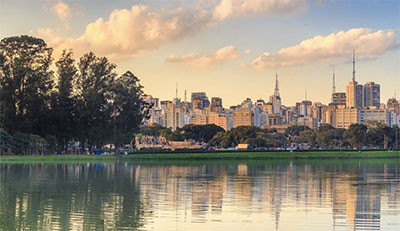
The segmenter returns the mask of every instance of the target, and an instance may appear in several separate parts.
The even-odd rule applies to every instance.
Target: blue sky
[[[76,58],[90,49],[99,55],[106,56],[118,65],[118,73],[130,70],[140,77],[147,93],[166,100],[175,96],[175,83],[178,82],[181,98],[184,91],[206,91],[209,96],[222,96],[224,106],[238,104],[247,97],[267,99],[273,93],[275,68],[278,68],[283,104],[291,105],[304,98],[304,92],[307,87],[309,100],[329,103],[331,88],[332,65],[336,66],[337,90],[344,91],[346,83],[351,80],[351,49],[357,49],[357,78],[359,82],[374,81],[381,84],[381,98],[383,103],[397,91],[400,95],[400,53],[399,49],[400,1],[361,1],[253,0],[154,1],[90,0],[85,1],[53,0],[0,0],[0,38],[27,33],[45,39],[55,50],[55,56],[64,48],[73,48]],[[109,19],[111,13],[115,21]]]

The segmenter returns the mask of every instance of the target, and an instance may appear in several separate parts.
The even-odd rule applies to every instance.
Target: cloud
[[[74,38],[59,37],[62,32],[60,29],[54,31],[48,28],[39,28],[36,35],[43,37],[49,45],[55,48],[55,54],[59,53],[63,49],[72,49],[79,55],[89,51],[92,51],[99,55],[106,56],[114,61],[133,58],[146,54],[164,44],[170,42],[176,42],[183,38],[194,34],[203,28],[208,25],[217,25],[223,20],[231,16],[240,17],[244,17],[255,14],[267,14],[272,15],[289,14],[307,9],[309,0],[250,0],[246,1],[242,0],[222,0],[216,4],[216,0],[208,0],[196,2],[189,7],[181,7],[174,9],[165,9],[155,8],[144,5],[134,5],[129,9],[118,9],[113,11],[107,19],[99,18],[93,22],[87,25],[84,33],[78,37]],[[68,30],[68,19],[78,12],[82,12],[82,7],[73,5],[70,6],[61,0],[47,0],[47,4],[46,9],[52,12],[62,21]]]
[[[395,47],[395,33],[392,29],[386,30],[379,30],[375,31],[367,28],[356,28],[345,31],[341,31],[337,33],[332,33],[326,36],[319,35],[312,38],[301,41],[298,45],[280,49],[278,52],[272,53],[265,53],[253,60],[249,66],[255,69],[262,69],[280,66],[290,66],[301,65],[319,61],[341,58],[351,55],[353,49],[355,49],[357,54],[361,56],[359,60],[366,59],[372,59]]]
[[[217,20],[223,20],[229,17],[240,17],[254,15],[268,15],[272,16],[281,15],[294,15],[303,13],[309,8],[310,4],[308,0],[222,0],[215,8],[213,14],[213,18]]]
[[[239,51],[236,47],[232,46],[227,46],[222,48],[221,48],[216,51],[212,54],[201,56],[191,53],[186,55],[180,56],[170,55],[166,60],[166,62],[171,63],[185,63],[191,66],[198,67],[213,67],[217,65],[220,65],[230,60],[234,60],[239,58],[246,54],[248,54],[251,52],[249,50],[243,51]]]
[[[198,11],[194,12],[180,8],[171,10],[161,9],[156,9],[142,5],[135,5],[129,10],[125,9],[115,10],[111,13],[108,19],[99,18],[94,22],[87,25],[84,34],[75,39],[58,38],[57,34],[48,29],[43,28],[38,30],[38,34],[46,39],[51,46],[55,46],[55,49],[63,49],[70,48],[82,52],[93,51],[97,54],[107,56],[113,59],[122,59],[134,57],[144,54],[154,49],[167,42],[180,40],[184,37],[192,34],[203,27],[209,21],[210,17],[206,11]]]
[[[65,3],[61,0],[60,0],[54,4],[50,7],[50,11],[55,15],[62,21],[68,20],[67,19],[70,15],[71,10],[70,6]]]

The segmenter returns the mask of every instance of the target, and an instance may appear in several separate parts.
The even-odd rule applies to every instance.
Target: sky
[[[44,39],[50,47],[54,47],[54,57],[58,57],[63,49],[73,49],[75,59],[92,50],[97,56],[104,56],[117,65],[117,72],[121,74],[129,70],[139,77],[146,93],[163,100],[175,98],[177,84],[179,97],[183,99],[185,89],[189,100],[191,92],[205,91],[210,98],[216,96],[222,98],[224,107],[240,104],[246,98],[267,100],[274,90],[276,71],[278,75],[280,92],[283,104],[289,106],[304,99],[307,90],[307,99],[316,102],[329,103],[332,90],[332,74],[335,69],[337,92],[344,92],[346,84],[352,79],[352,53],[354,48],[356,55],[356,79],[361,83],[372,81],[381,84],[381,101],[386,103],[387,99],[400,94],[400,0],[394,0],[225,0],[141,0],[0,0],[0,38],[26,34]]]

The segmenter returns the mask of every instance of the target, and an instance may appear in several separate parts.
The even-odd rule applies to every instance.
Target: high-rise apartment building
[[[387,109],[391,111],[392,111],[398,115],[400,115],[400,101],[397,101],[395,97],[388,99],[387,104]]]
[[[228,125],[229,120],[228,120],[227,116],[223,115],[219,113],[214,112],[210,112],[208,115],[208,124],[214,124],[220,127],[222,127],[226,132],[229,128],[229,123]]]
[[[210,111],[213,112],[221,113],[223,112],[222,99],[218,97],[213,97],[211,98],[211,102]]]
[[[356,81],[351,81],[346,87],[346,106],[350,108],[361,108],[364,106],[363,89],[363,85],[357,83],[359,82]]]
[[[305,116],[300,116],[302,117],[298,117],[296,121],[296,124],[300,126],[306,126],[314,130],[318,128],[318,119],[314,118],[315,117]]]
[[[233,126],[234,128],[240,126],[252,126],[254,121],[254,116],[253,112],[251,108],[243,107],[245,108],[239,108],[234,112],[233,119]]]
[[[332,94],[332,104],[335,105],[346,105],[346,93],[342,92],[336,92]]]
[[[184,111],[181,105],[180,99],[176,98],[171,102],[172,101],[166,102],[164,112],[165,126],[174,130],[175,130],[179,127],[183,127],[184,125]]]
[[[343,128],[348,129],[351,124],[355,124],[358,123],[359,119],[359,112],[357,108],[351,108],[339,107],[333,112],[335,113],[334,124],[332,124],[333,127],[338,128]]]
[[[380,85],[373,82],[367,82],[363,87],[364,103],[364,107],[374,107],[379,108],[380,106]]]
[[[385,124],[388,126],[391,126],[390,115],[390,111],[385,109],[363,109],[359,110],[359,119],[358,123],[375,122],[377,122]]]
[[[191,101],[193,109],[194,110],[202,110],[208,107],[209,107],[210,103],[207,96],[205,92],[193,92],[191,96]]]

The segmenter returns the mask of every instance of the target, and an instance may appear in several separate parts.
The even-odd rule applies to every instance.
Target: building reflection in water
[[[317,161],[297,162],[283,161],[231,162],[227,161],[215,162],[191,162],[187,165],[113,163],[97,164],[74,164],[0,165],[0,230],[113,230],[118,229],[137,230],[179,230],[191,227],[191,230],[202,229],[242,230],[250,229],[299,230],[309,230],[311,226],[315,230],[378,230],[400,226],[400,184],[399,161],[346,161]]]

